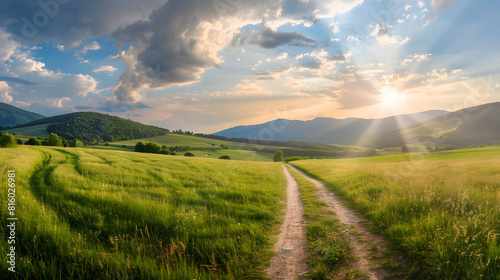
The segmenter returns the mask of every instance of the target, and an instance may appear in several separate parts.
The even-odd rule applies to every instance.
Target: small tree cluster
[[[135,147],[135,152],[147,153],[162,154],[171,154],[171,152],[167,149],[162,149],[162,147],[157,144],[153,142],[148,142],[145,144],[142,142],[138,142]]]
[[[0,147],[7,148],[12,148],[17,146],[17,142],[16,138],[12,135],[8,133],[1,133],[0,136]]]
[[[230,160],[231,159],[229,155],[223,155],[220,157],[218,158],[221,159]]]
[[[279,150],[277,151],[276,151],[273,157],[273,161],[276,162],[283,162],[284,160],[284,155],[283,151]]]

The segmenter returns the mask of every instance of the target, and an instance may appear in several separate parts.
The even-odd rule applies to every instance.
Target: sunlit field
[[[16,275],[20,279],[252,279],[264,277],[264,270],[272,256],[273,237],[278,228],[286,181],[279,164],[229,161],[165,156],[115,151],[37,147],[20,147],[12,149],[0,149],[0,174],[7,174],[7,170],[16,170],[16,216],[18,220],[16,231],[17,245]],[[0,255],[2,279],[11,275],[7,269],[6,256],[7,241],[2,238]],[[7,217],[7,190],[2,187],[0,216]],[[6,220],[1,219],[1,234],[6,234]]]
[[[420,275],[422,279],[499,279],[500,271],[500,246],[499,242],[500,226],[500,147],[487,147],[441,152],[430,155],[398,155],[358,159],[338,160],[318,160],[292,162],[295,166],[326,183],[328,187],[349,202],[352,207],[358,210],[372,221],[372,227],[375,231],[380,232],[402,249],[412,258],[420,263]]]

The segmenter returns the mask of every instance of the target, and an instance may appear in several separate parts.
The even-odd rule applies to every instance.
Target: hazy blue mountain
[[[238,138],[261,139],[283,141],[302,141],[326,144],[347,144],[352,142],[350,140],[359,138],[365,135],[387,132],[409,127],[442,115],[448,113],[447,111],[434,110],[413,114],[395,116],[379,119],[372,119],[350,118],[345,119],[323,118],[317,118],[307,121],[279,119],[262,124],[245,126],[238,126],[215,133],[217,135],[225,136],[231,138]]]

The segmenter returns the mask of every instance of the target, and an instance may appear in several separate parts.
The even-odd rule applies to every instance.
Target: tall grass
[[[370,159],[322,161],[306,161],[292,162],[295,166],[327,183],[329,188],[342,196],[373,222],[374,230],[381,232],[419,262],[421,266],[420,277],[424,279],[500,279],[500,246],[499,242],[500,224],[500,181],[499,148],[481,148],[438,153],[430,157],[412,161],[398,161],[396,156],[382,157]]]
[[[227,279],[264,278],[264,269],[272,255],[272,239],[283,205],[279,201],[283,199],[286,181],[278,164],[241,162],[190,158],[179,158],[114,151],[36,147],[22,147],[14,149],[1,149],[0,174],[6,174],[6,169],[15,169],[19,179],[17,197],[19,226],[16,231],[19,242],[17,279]],[[0,255],[2,279],[11,276],[6,269],[6,243],[3,239]],[[7,193],[3,187],[0,196],[4,204]],[[6,205],[1,206],[0,215],[5,218]],[[1,234],[7,229],[2,219]]]

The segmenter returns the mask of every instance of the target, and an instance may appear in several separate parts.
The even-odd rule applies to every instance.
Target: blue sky
[[[73,0],[65,0],[21,1],[7,0],[0,5],[0,101],[46,115],[53,115],[83,110],[107,113],[162,127],[211,133],[236,125],[261,123],[279,118],[308,120],[317,117],[345,118],[350,117],[376,118],[435,109],[453,110],[500,100],[500,20],[496,14],[500,9],[499,1],[445,0],[332,0],[328,1],[312,0],[244,1],[240,0],[142,1],[125,0],[87,1],[85,5]]]

